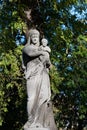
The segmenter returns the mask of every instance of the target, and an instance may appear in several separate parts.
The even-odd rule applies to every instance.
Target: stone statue
[[[49,69],[51,64],[49,55],[51,50],[50,49],[47,45],[47,40],[45,39],[42,40],[42,45],[40,45],[40,43],[39,39],[40,35],[39,31],[35,29],[31,29],[29,32],[29,36],[27,44],[24,46],[23,51],[23,60],[22,67],[23,65],[26,80],[27,94],[28,98],[27,99],[27,106],[28,120],[25,124],[24,126],[24,130],[57,130],[57,128],[54,121],[54,117],[53,114],[51,100],[50,102],[51,94],[50,85],[49,74],[47,70]]]

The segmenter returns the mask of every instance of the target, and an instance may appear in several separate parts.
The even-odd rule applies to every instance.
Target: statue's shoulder
[[[32,45],[25,45],[22,51],[26,53],[28,51],[32,50],[33,49]]]
[[[35,52],[37,49],[37,47],[35,45],[31,44],[29,45],[25,45],[22,52],[24,53],[22,54],[28,54],[28,56],[31,52]]]

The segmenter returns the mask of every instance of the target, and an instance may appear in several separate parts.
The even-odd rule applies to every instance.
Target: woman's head
[[[35,46],[36,44],[39,45],[39,38],[40,34],[38,30],[34,29],[31,29],[29,32],[30,43],[31,45],[31,41]]]

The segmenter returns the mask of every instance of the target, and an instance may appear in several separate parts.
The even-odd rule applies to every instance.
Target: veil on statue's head
[[[39,31],[36,29],[30,29],[28,35],[28,40],[27,44],[30,45],[32,35],[35,35],[39,37],[40,35]]]

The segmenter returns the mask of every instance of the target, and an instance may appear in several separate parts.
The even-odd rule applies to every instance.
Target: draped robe
[[[25,76],[27,83],[26,83],[28,99],[27,100],[27,104],[28,120],[26,124],[25,123],[24,128],[28,128],[33,127],[31,128],[40,127],[50,128],[50,130],[57,130],[54,120],[54,118],[52,110],[52,105],[50,100],[51,96],[50,84],[49,75],[47,71],[47,68],[45,67],[44,66],[40,60],[39,57],[41,54],[36,49],[35,45],[28,45],[24,47],[23,52],[23,63],[26,68],[25,71]]]

